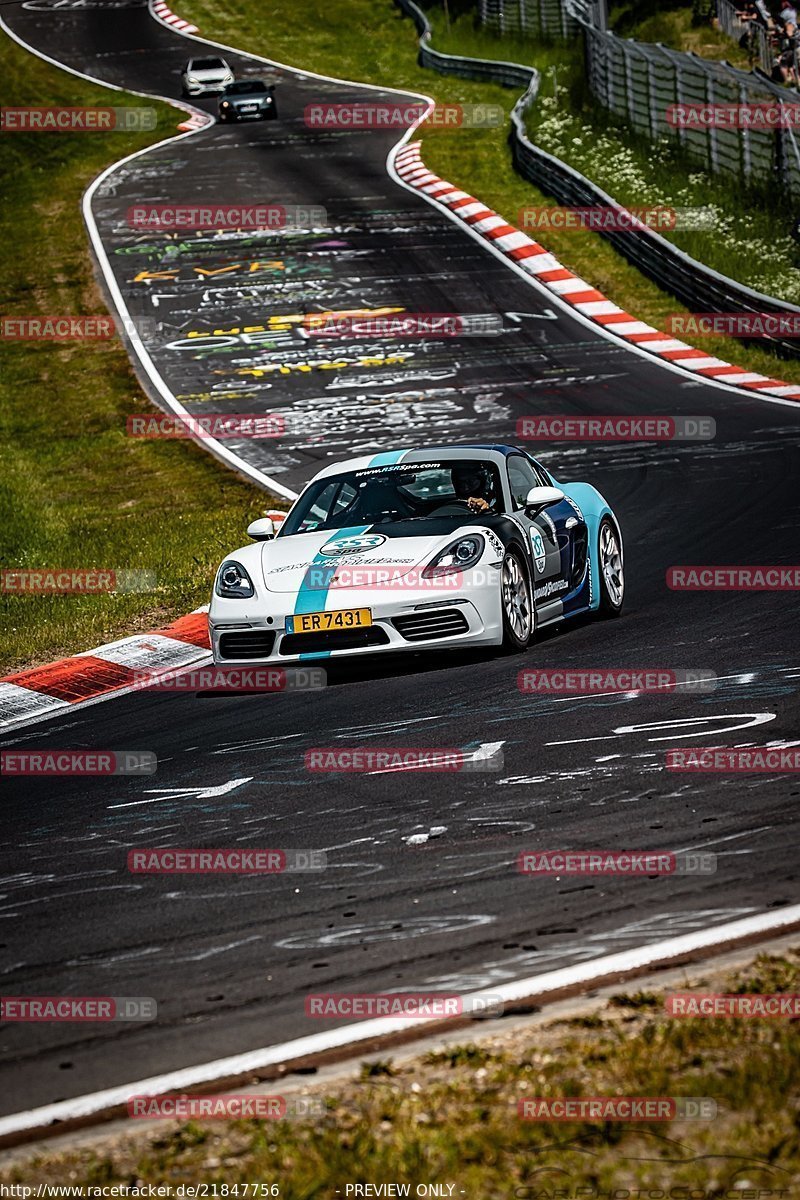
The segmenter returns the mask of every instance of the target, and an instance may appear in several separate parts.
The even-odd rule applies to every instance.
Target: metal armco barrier
[[[715,0],[717,18],[721,31],[738,43],[745,35],[751,47],[752,54],[764,71],[769,73],[775,56],[769,45],[768,33],[765,27],[757,21],[742,21],[737,14],[737,6],[729,0]]]
[[[574,169],[533,144],[526,134],[524,114],[537,97],[540,81],[539,72],[534,68],[517,64],[442,54],[430,46],[431,28],[426,16],[412,0],[395,0],[396,5],[413,20],[419,35],[419,63],[442,74],[524,88],[524,92],[512,110],[509,138],[514,166],[521,175],[561,204],[575,206],[611,205],[616,208],[624,207]],[[800,307],[754,291],[696,261],[649,228],[621,231],[602,230],[600,235],[606,238],[623,257],[694,312],[724,312],[800,314]],[[739,338],[744,342],[750,341],[783,357],[800,358],[800,341],[787,338]]]
[[[719,27],[727,36],[739,43],[746,37],[751,61],[757,61],[760,69],[770,76],[778,54],[780,39],[774,25],[768,28],[759,21],[750,20],[744,21],[739,18],[737,6],[729,0],[714,0]],[[792,50],[792,58],[795,75],[795,90],[800,76],[800,50],[796,43]]]
[[[653,141],[667,138],[708,170],[762,183],[779,183],[792,198],[800,198],[800,123],[797,131],[790,125],[772,129],[740,129],[715,127],[676,128],[667,121],[667,109],[672,105],[755,104],[797,108],[800,104],[797,92],[771,80],[769,76],[776,54],[765,31],[752,26],[761,67],[749,72],[660,45],[620,38],[605,29],[600,3],[589,0],[561,0],[567,20],[584,31],[587,82],[593,95],[603,107],[624,119],[637,133]],[[533,23],[539,6],[548,0],[481,0],[480,15],[483,25],[501,34],[513,20],[516,33],[520,28],[517,10],[522,4],[527,22]],[[718,0],[721,23],[735,33],[741,24],[734,11],[723,7],[730,0]]]
[[[525,36],[534,36],[542,40],[560,40],[578,35],[578,24],[561,0],[478,0],[481,24],[492,28],[501,35],[514,34]]]
[[[435,70],[442,74],[458,76],[464,78],[495,83],[510,87],[528,88],[538,73],[533,68],[513,63],[490,60],[484,60],[444,54],[430,47],[431,27],[423,11],[411,0],[395,0],[396,5],[414,21],[419,37],[419,63],[424,67]],[[485,0],[486,3],[495,3],[499,0]]]

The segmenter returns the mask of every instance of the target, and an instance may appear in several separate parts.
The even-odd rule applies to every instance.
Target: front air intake
[[[275,638],[274,630],[249,630],[245,631],[230,632],[221,634],[219,642],[219,657],[226,660],[259,660],[267,658],[272,654]]]
[[[404,639],[411,642],[451,637],[467,632],[469,627],[465,614],[457,609],[443,609],[441,610],[430,610],[394,618],[393,624]]]

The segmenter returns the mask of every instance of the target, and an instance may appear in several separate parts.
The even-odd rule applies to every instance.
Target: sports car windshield
[[[474,497],[486,500],[490,511],[500,512],[501,485],[497,465],[489,460],[464,459],[366,468],[320,479],[309,487],[282,526],[279,536],[365,525],[377,525],[431,517],[468,515],[471,511],[468,501]]]

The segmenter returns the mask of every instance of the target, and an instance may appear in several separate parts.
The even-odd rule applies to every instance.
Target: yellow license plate
[[[372,617],[371,610],[367,608],[353,609],[334,610],[315,613],[299,614],[286,618],[286,633],[308,633],[347,630],[372,626]]]

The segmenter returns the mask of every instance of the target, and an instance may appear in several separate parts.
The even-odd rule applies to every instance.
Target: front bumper
[[[294,596],[290,593],[271,593],[248,601],[213,597],[208,617],[213,657],[216,664],[251,665],[255,662],[274,664],[379,653],[444,649],[466,646],[495,646],[502,643],[503,635],[499,572],[496,584],[443,590],[436,596],[431,589],[419,588],[402,595],[389,596],[358,588],[340,589],[319,604],[319,609],[370,608],[374,624],[363,630],[343,631],[345,636],[320,634],[286,634],[285,617],[294,615]]]
[[[184,81],[184,89],[188,95],[198,97],[206,95],[217,95],[222,94],[229,80],[225,80],[217,83],[189,83]]]
[[[271,113],[272,109],[271,105],[263,106],[259,105],[254,109],[246,109],[244,105],[232,105],[229,109],[223,110],[220,107],[220,116],[238,120],[256,120],[263,119]]]

